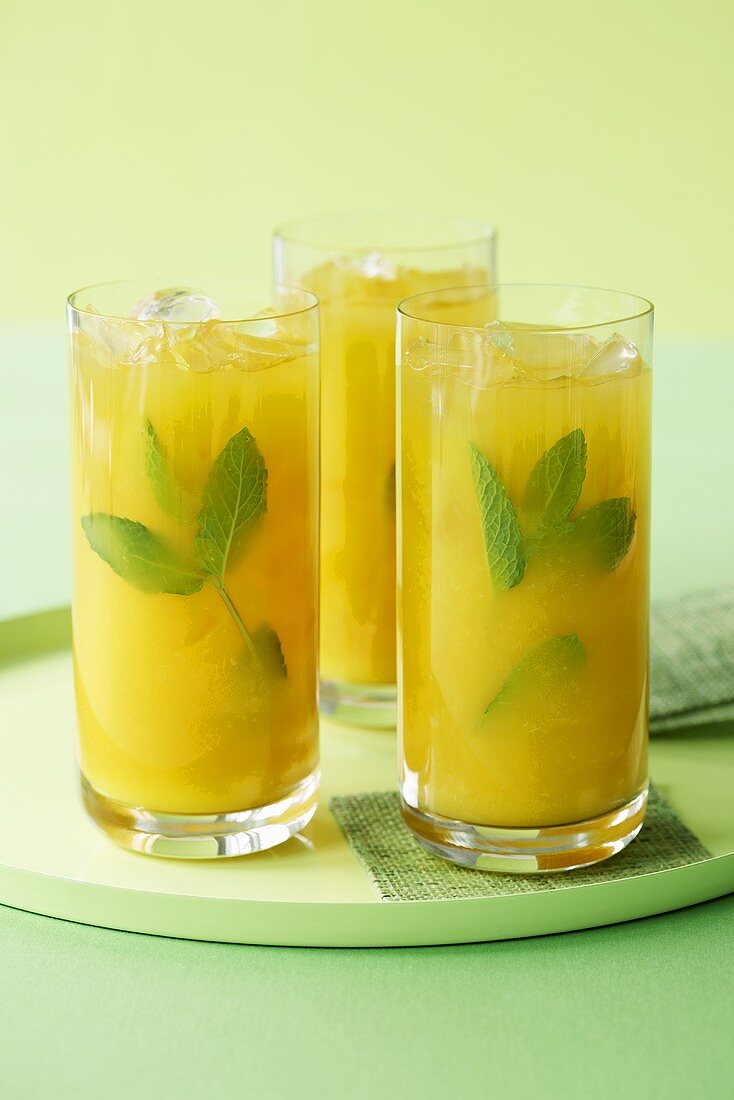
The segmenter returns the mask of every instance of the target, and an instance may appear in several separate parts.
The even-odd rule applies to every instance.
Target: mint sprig
[[[476,494],[479,506],[483,538],[490,574],[497,587],[507,591],[522,581],[525,569],[525,559],[522,547],[522,539],[518,519],[504,485],[486,456],[470,443],[471,460]]]
[[[146,472],[156,500],[163,511],[169,515],[175,514],[176,500],[176,486],[158,436],[151,421],[147,419],[145,427],[145,464]]]
[[[205,486],[198,522],[198,532],[196,538],[196,555],[202,570],[210,576],[216,584],[222,584],[231,552],[243,545],[243,536],[255,526],[267,510],[267,471],[262,454],[248,428],[243,428],[227,442],[215,461]]]
[[[577,634],[572,633],[551,638],[542,642],[523,656],[511,672],[500,690],[484,711],[485,715],[491,714],[525,694],[531,685],[534,690],[547,694],[563,684],[583,666],[586,660],[586,650]]]
[[[616,569],[629,551],[635,531],[636,519],[630,498],[621,497],[599,502],[573,517],[585,481],[588,448],[583,429],[575,429],[546,450],[531,471],[525,488],[522,507],[523,531],[506,489],[488,459],[474,446],[470,445],[473,474],[490,574],[498,588],[509,590],[523,579],[527,559],[534,554],[560,553],[574,557],[581,566],[609,570]]]
[[[82,517],[81,523],[88,542],[93,551],[112,568],[114,572],[140,590],[149,593],[191,595],[202,589],[204,579],[196,569],[179,559],[160,537],[138,522],[104,513],[93,513]]]
[[[592,564],[607,570],[615,570],[628,552],[634,534],[636,517],[628,497],[610,499],[595,505],[580,514],[573,523],[568,534],[570,547]]]
[[[162,537],[137,521],[100,512],[81,517],[81,523],[90,548],[123,579],[146,593],[194,595],[207,583],[217,591],[253,657],[261,667],[279,676],[288,675],[279,637],[267,624],[262,624],[251,634],[226,589],[226,572],[233,554],[240,550],[247,536],[267,512],[267,471],[263,456],[246,426],[229,439],[215,461],[205,486],[198,518],[194,549],[195,563],[190,563],[171,549]],[[145,458],[146,470],[161,507],[171,505],[175,497],[175,488],[159,440],[149,420],[145,432]]]
[[[287,667],[278,635],[273,629],[263,623],[252,634],[253,643],[261,665],[272,673],[273,678],[285,678],[287,674]]]
[[[164,513],[175,518],[191,518],[195,511],[196,503],[191,494],[176,478],[159,437],[151,421],[147,419],[144,430],[145,462],[146,473],[157,502]]]
[[[509,590],[522,581],[528,559],[540,554],[546,558],[553,555],[582,569],[614,571],[628,554],[634,537],[636,518],[630,498],[622,497],[602,501],[573,516],[586,478],[588,448],[583,429],[577,428],[561,438],[544,452],[529,475],[522,500],[522,528],[506,488],[487,457],[470,443],[472,469],[489,571],[493,582],[498,589]],[[569,674],[586,658],[585,649],[576,634],[568,634],[542,643],[522,658],[484,713],[489,713],[521,692],[531,683],[549,691],[559,677]]]
[[[530,529],[528,540],[532,550],[547,553],[555,549],[574,557],[581,566],[611,570],[616,569],[628,552],[634,535],[636,518],[630,498],[622,497],[599,502],[571,519],[571,514],[580,496],[586,474],[587,445],[583,430],[577,429],[560,439],[542,455],[529,477],[525,492],[523,512]]]
[[[198,520],[198,532],[196,538],[196,554],[199,565],[210,583],[219,594],[253,655],[256,655],[256,648],[251,635],[226,591],[225,575],[231,552],[242,547],[245,533],[251,531],[267,510],[267,471],[262,454],[248,428],[243,428],[228,441],[215,461],[206,484]]]
[[[526,486],[523,503],[523,513],[532,532],[545,531],[565,521],[573,510],[579,499],[586,474],[587,446],[584,432],[579,428],[560,439],[542,455],[531,472]]]

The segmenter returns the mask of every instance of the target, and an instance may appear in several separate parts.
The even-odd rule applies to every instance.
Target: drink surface
[[[407,346],[402,369],[402,559],[399,604],[402,656],[403,794],[409,804],[463,822],[504,827],[533,827],[582,821],[624,804],[643,787],[647,776],[647,708],[650,372],[632,344],[616,335],[600,346],[586,336],[536,336],[519,326],[514,332],[503,327],[489,346],[481,334],[434,347],[424,339]]]
[[[321,679],[366,684],[393,684],[396,678],[395,577],[395,309],[399,299],[424,290],[483,282],[488,272],[470,266],[431,272],[394,265],[389,259],[376,253],[363,256],[359,263],[325,264],[302,277],[301,284],[319,296],[321,304],[322,433],[321,454]]]
[[[73,333],[73,432],[74,656],[82,773],[97,791],[110,798],[161,812],[217,813],[263,806],[282,796],[313,770],[317,762],[316,668],[317,440],[317,367],[309,349],[251,336],[219,323],[158,327],[155,335],[140,336],[133,323],[86,319],[90,330]]]

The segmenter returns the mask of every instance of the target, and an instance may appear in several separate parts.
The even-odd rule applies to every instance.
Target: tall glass
[[[395,575],[395,308],[399,299],[423,290],[482,282],[494,278],[494,238],[486,225],[467,219],[408,216],[387,217],[336,217],[288,225],[277,232],[273,243],[276,279],[311,290],[320,298],[322,322],[322,393],[321,602],[321,709],[344,720],[372,726],[394,726],[396,665]]]
[[[74,585],[73,606],[74,660],[83,802],[94,820],[121,845],[150,854],[189,857],[235,856],[277,845],[304,826],[315,812],[318,779],[317,646],[318,498],[318,304],[310,293],[282,288],[249,294],[238,285],[208,283],[197,289],[144,282],[92,287],[72,294],[67,305],[71,339]]]
[[[641,828],[647,800],[648,582],[652,305],[628,294],[573,287],[487,286],[422,294],[399,305],[399,569],[401,792],[404,817],[418,839],[429,849],[461,864],[513,871],[559,870],[596,862],[624,848]]]

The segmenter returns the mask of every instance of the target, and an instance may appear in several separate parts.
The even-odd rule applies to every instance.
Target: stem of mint
[[[252,638],[232,601],[220,580],[215,578],[211,578],[210,582],[218,593],[244,640],[252,656],[256,657],[256,649]]]

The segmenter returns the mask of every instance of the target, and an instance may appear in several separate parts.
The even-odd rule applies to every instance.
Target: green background
[[[92,282],[158,271],[267,275],[270,229],[281,220],[327,211],[407,209],[464,213],[487,218],[500,226],[500,273],[506,281],[565,281],[616,287],[653,298],[661,335],[731,335],[731,257],[734,251],[732,142],[734,7],[729,0],[623,0],[602,4],[581,0],[455,0],[278,0],[270,2],[167,0],[4,0],[0,6],[0,145],[0,238],[3,250],[0,315],[21,321],[54,318],[67,291]]]
[[[0,1064],[5,1065],[5,1098],[131,1097],[158,1100],[240,1098],[455,1098],[459,1100],[634,1098],[638,1100],[722,1100],[732,1094],[731,1009],[734,986],[730,960],[734,899],[727,898],[685,911],[632,924],[539,939],[450,948],[327,951],[316,949],[235,947],[160,939],[74,926],[5,909],[0,915],[0,954],[4,960],[0,1020]]]
[[[734,245],[731,127],[733,6],[726,2],[669,3],[391,2],[124,2],[2,0],[0,4],[0,242],[0,362],[4,383],[0,420],[0,504],[7,521],[0,549],[0,615],[15,614],[68,599],[63,296],[84,283],[156,270],[268,276],[270,226],[282,219],[333,210],[418,208],[484,216],[501,226],[500,271],[507,280],[567,280],[625,288],[651,297],[657,305],[653,589],[658,596],[731,578],[734,358],[730,268]],[[541,939],[451,948],[355,951],[248,948],[171,941],[87,928],[0,908],[0,1095],[7,1098],[259,1096],[656,1097],[724,1096],[731,1092],[732,928],[734,897],[624,926]]]

